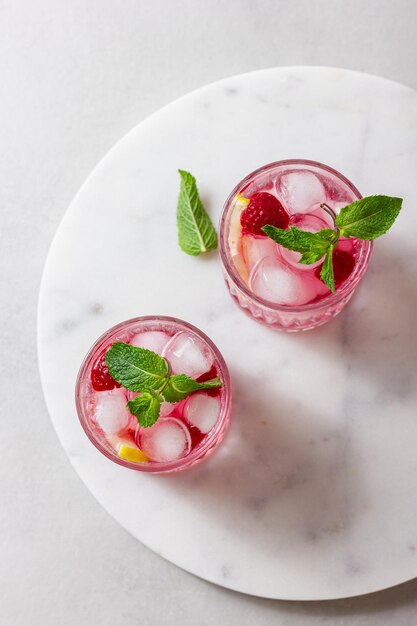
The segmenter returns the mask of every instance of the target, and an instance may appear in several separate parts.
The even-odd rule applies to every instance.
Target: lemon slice
[[[249,199],[244,196],[240,193],[238,193],[235,197],[235,203],[240,207],[244,208],[249,205],[250,201]]]
[[[148,457],[138,448],[122,443],[118,443],[116,449],[117,453],[120,458],[133,462],[144,463],[149,461]]]
[[[249,199],[245,198],[242,194],[238,193],[234,199],[234,206],[230,220],[229,228],[228,241],[231,256],[235,266],[243,280],[247,283],[249,278],[248,270],[242,257],[241,243],[242,229],[240,220],[242,212],[249,203]]]

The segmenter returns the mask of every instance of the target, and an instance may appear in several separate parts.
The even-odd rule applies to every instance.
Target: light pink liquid
[[[223,212],[220,229],[221,253],[225,271],[226,282],[232,295],[244,311],[256,319],[278,329],[294,331],[310,329],[323,323],[338,313],[348,301],[368,262],[372,244],[353,239],[340,239],[334,258],[336,293],[332,293],[319,277],[323,259],[311,265],[299,264],[300,254],[283,248],[269,238],[253,234],[242,226],[241,217],[246,207],[243,198],[249,200],[254,193],[266,192],[277,198],[288,215],[289,224],[310,232],[317,232],[324,228],[334,228],[334,220],[320,205],[325,202],[337,215],[341,208],[361,197],[356,188],[337,172],[318,163],[306,161],[283,161],[266,166],[246,177],[234,190],[227,201]]]
[[[220,442],[228,424],[231,405],[229,374],[223,358],[209,338],[192,326],[179,320],[159,317],[155,318],[139,318],[123,323],[112,329],[97,341],[88,354],[80,370],[76,391],[77,408],[81,423],[89,438],[100,451],[115,462],[140,471],[162,472],[178,470],[192,465],[209,455]],[[184,373],[201,382],[218,376],[223,383],[221,388],[196,392],[178,403],[162,403],[160,416],[155,424],[148,428],[142,428],[126,407],[126,402],[137,394],[122,388],[96,389],[92,374],[93,368],[102,355],[116,340],[152,350],[165,357],[170,363],[173,373]],[[140,450],[145,459],[139,462],[120,458],[121,450],[127,449],[135,454]]]

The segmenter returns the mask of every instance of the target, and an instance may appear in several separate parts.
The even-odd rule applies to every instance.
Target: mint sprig
[[[200,199],[195,179],[190,173],[183,170],[178,170],[181,177],[181,182],[177,208],[177,218],[178,238],[179,244],[183,251],[190,255],[198,256],[201,253],[216,249],[218,241],[217,234],[213,225]]]
[[[185,398],[192,393],[199,390],[218,388],[221,387],[221,381],[217,377],[211,380],[201,383],[183,374],[171,376],[167,384],[162,391],[164,398],[167,402],[177,402]]]
[[[326,228],[314,233],[307,232],[292,226],[288,229],[279,229],[270,225],[265,225],[262,229],[265,234],[283,247],[301,253],[299,263],[310,264],[317,262],[324,256],[324,261],[321,269],[320,278],[334,294],[335,290],[333,260],[333,252],[341,236],[348,238],[353,237],[364,240],[372,240],[384,234],[391,228],[401,209],[403,199],[381,195],[373,195],[354,202],[342,208],[337,216],[328,205],[320,205],[330,213],[334,215],[335,229]]]
[[[160,414],[161,405],[164,400],[168,402],[177,402],[200,390],[218,388],[222,386],[222,382],[217,377],[205,382],[199,382],[183,374],[171,375],[171,368],[169,362],[155,352],[121,342],[115,342],[106,353],[105,360],[111,376],[124,388],[142,394],[126,402],[127,406],[132,414],[136,417],[140,425],[145,428],[153,425],[157,420]]]
[[[303,254],[299,262],[305,264],[310,264],[315,262],[324,256],[330,244],[334,243],[338,238],[337,232],[333,229],[327,228],[315,233],[304,231],[293,226],[288,229],[280,229],[266,224],[261,230],[277,243],[286,248]]]

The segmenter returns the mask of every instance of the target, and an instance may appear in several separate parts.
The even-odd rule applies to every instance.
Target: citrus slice
[[[234,208],[230,220],[228,239],[228,244],[233,262],[238,272],[244,281],[247,282],[249,277],[248,270],[242,257],[241,240],[242,235],[241,216],[242,212],[249,202],[249,200],[240,194],[237,194],[234,200]]]
[[[143,451],[136,447],[131,446],[124,443],[118,443],[116,449],[117,453],[120,458],[133,462],[142,463],[148,462],[148,458]]]

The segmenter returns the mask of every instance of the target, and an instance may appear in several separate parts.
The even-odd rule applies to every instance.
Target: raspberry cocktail
[[[226,282],[231,294],[243,310],[254,318],[278,330],[297,331],[310,329],[322,324],[339,313],[351,297],[368,264],[373,242],[340,237],[333,252],[334,294],[321,279],[323,258],[311,264],[300,263],[300,253],[283,247],[266,235],[262,228],[269,225],[282,229],[296,228],[313,233],[334,227],[334,218],[342,208],[361,198],[359,191],[343,176],[334,170],[317,162],[301,160],[288,160],[270,164],[250,174],[236,186],[225,204],[220,225],[220,247]]]
[[[188,323],[170,317],[143,317],[127,321],[112,328],[94,344],[81,366],[76,386],[76,401],[79,418],[86,433],[95,446],[106,456],[117,463],[133,469],[150,472],[169,472],[189,467],[209,455],[222,440],[229,421],[231,405],[230,380],[226,364],[218,349],[206,335]],[[143,349],[136,352],[152,358],[158,363],[166,363],[168,372],[166,380],[191,385],[193,391],[187,396],[176,388],[165,383],[156,391],[140,393],[123,387],[111,375],[108,367],[110,353],[120,346],[128,352],[135,352],[131,347]],[[158,406],[158,416],[152,425],[143,426],[144,417],[148,420],[149,412],[140,413],[140,419],[134,413],[135,401],[140,403],[141,397],[149,396],[151,404],[154,399]]]

